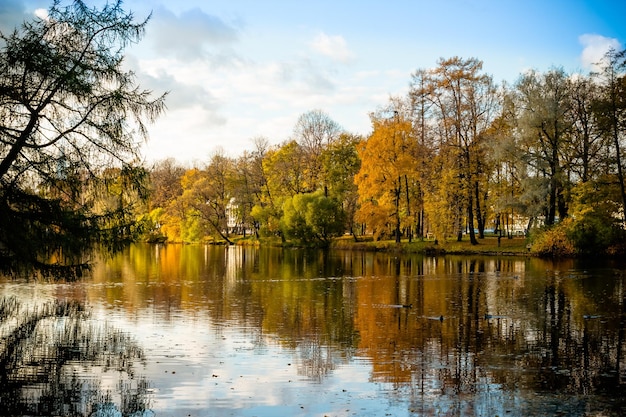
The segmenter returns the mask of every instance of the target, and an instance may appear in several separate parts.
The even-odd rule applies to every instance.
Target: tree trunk
[[[475,180],[475,187],[476,209],[476,217],[479,235],[479,239],[484,239],[485,219],[481,210],[480,197],[479,182]]]
[[[472,245],[478,245],[478,242],[476,238],[474,227],[474,221],[473,204],[473,200],[474,199],[470,198],[468,204],[468,219],[469,231],[470,241]]]
[[[401,240],[401,227],[400,204],[400,200],[402,192],[402,179],[400,176],[398,179],[398,186],[395,191],[395,242],[400,244]]]
[[[616,155],[616,160],[618,180],[620,185],[620,194],[621,192],[623,214],[622,223],[626,225],[626,186],[624,180],[624,175],[622,162],[621,155],[619,136],[619,130],[617,117],[615,117],[613,123],[613,136]]]

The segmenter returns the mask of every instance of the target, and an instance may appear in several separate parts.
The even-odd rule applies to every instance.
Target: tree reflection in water
[[[533,271],[531,262],[526,264],[525,276],[519,277],[514,270],[485,268],[485,263],[477,260],[448,258],[432,268],[420,266],[415,280],[397,273],[388,298],[383,298],[381,291],[361,290],[356,292],[376,295],[362,307],[366,314],[376,315],[357,323],[366,355],[374,357],[374,380],[392,384],[396,395],[411,398],[412,409],[425,413],[440,409],[446,415],[555,415],[622,415],[626,410],[626,368],[624,364],[624,341],[626,302],[621,274],[606,278],[595,276],[591,279],[556,270]],[[411,309],[372,309],[367,306],[409,302],[413,303]],[[397,323],[387,329],[370,323]],[[443,278],[435,280],[429,278],[435,274]],[[440,311],[444,320],[436,320]]]
[[[249,415],[290,415],[306,413],[320,415],[445,415],[512,416],[545,415],[608,416],[626,415],[626,374],[624,344],[626,312],[626,269],[623,264],[585,265],[572,260],[557,262],[530,258],[399,255],[368,253],[283,250],[273,248],[177,246],[137,246],[97,266],[92,277],[79,286],[45,286],[55,298],[88,300],[94,316],[112,318],[118,327],[131,331],[145,349],[146,358],[126,334],[96,322],[77,304],[59,303],[28,310],[13,299],[5,299],[1,306],[0,351],[4,374],[0,375],[0,415],[26,410],[29,414],[102,415],[128,416],[152,408],[160,415],[240,415],[245,407]],[[149,376],[153,393],[144,379],[137,378],[137,365],[145,363],[141,371]],[[24,301],[35,290],[28,288],[21,292]]]
[[[14,296],[0,300],[0,416],[21,415],[47,416],[52,415],[75,416],[146,416],[154,414],[148,408],[149,383],[135,374],[135,364],[144,362],[143,352],[127,335],[107,325],[91,319],[81,303],[75,302],[57,302],[31,307],[24,306]]]

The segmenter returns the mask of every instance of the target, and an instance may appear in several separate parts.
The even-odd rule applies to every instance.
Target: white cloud
[[[34,15],[39,18],[43,20],[48,20],[49,16],[48,17],[48,12],[47,10],[42,8],[39,8],[34,11]]]
[[[356,58],[353,52],[349,50],[347,43],[343,37],[338,35],[334,36],[331,36],[324,33],[320,33],[311,41],[310,46],[313,50],[338,62],[346,64],[351,62]]]
[[[579,42],[584,47],[580,57],[583,67],[592,70],[597,70],[599,65],[603,59],[606,52],[610,49],[621,50],[621,43],[616,38],[610,38],[595,34],[584,34],[579,37]]]
[[[221,66],[239,60],[231,47],[239,40],[239,33],[236,28],[216,16],[208,14],[197,8],[189,10],[177,15],[163,6],[154,11],[153,22],[147,27],[148,34],[147,39],[151,40],[157,53],[163,56],[172,56],[187,62],[198,60],[205,60],[216,66]]]

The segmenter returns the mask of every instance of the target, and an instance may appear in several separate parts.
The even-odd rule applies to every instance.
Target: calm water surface
[[[398,256],[389,254],[352,252],[311,252],[263,248],[136,245],[112,258],[100,259],[92,275],[77,283],[0,280],[0,415],[139,416],[518,416],[538,415],[615,416],[626,413],[625,291],[626,267],[622,263],[565,261],[559,263],[527,258]]]

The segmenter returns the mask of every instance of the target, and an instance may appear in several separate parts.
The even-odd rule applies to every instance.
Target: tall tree
[[[432,98],[432,85],[429,81],[429,72],[423,69],[419,69],[412,75],[409,94],[409,97],[412,110],[412,120],[414,132],[417,143],[417,168],[420,181],[417,185],[416,192],[419,206],[416,214],[416,232],[418,236],[423,238],[426,230],[425,193],[427,183],[432,171],[431,163],[436,153],[435,141],[434,134],[435,130],[432,125],[434,106]]]
[[[545,224],[553,225],[558,214],[561,219],[567,217],[567,193],[569,185],[567,181],[567,171],[564,165],[564,153],[568,147],[573,123],[571,116],[571,98],[568,77],[562,69],[554,69],[544,74],[532,71],[522,76],[517,84],[520,132],[522,141],[523,153],[535,176],[545,178],[548,188],[547,192],[548,198],[545,216]]]
[[[269,151],[264,160],[264,168],[268,175],[268,184],[271,194],[276,198],[291,196],[308,191],[305,179],[305,161],[306,157],[301,146],[296,141],[289,141]]]
[[[266,171],[266,160],[269,150],[269,143],[267,139],[262,137],[258,137],[252,140],[256,146],[254,150],[247,159],[247,170],[249,177],[249,192],[255,194],[247,198],[253,203],[250,209],[250,216],[256,236],[259,237],[259,233],[264,219],[268,219],[271,213],[276,213],[277,211],[274,201],[273,192],[271,191],[267,172]],[[265,223],[266,230],[269,230],[267,223]],[[278,226],[274,230],[278,230]]]
[[[123,69],[124,48],[142,38],[148,20],[136,22],[133,15],[123,10],[121,1],[105,4],[102,9],[91,8],[83,1],[77,0],[65,8],[56,0],[45,17],[26,22],[9,35],[1,34],[0,59],[0,243],[3,267],[14,270],[18,264],[35,266],[43,270],[58,270],[60,263],[50,264],[49,253],[62,251],[67,268],[77,271],[83,268],[82,254],[94,241],[102,238],[101,229],[110,225],[111,213],[94,213],[92,208],[78,197],[80,192],[68,192],[64,189],[42,193],[42,186],[55,187],[66,178],[80,178],[81,181],[65,182],[63,187],[80,188],[87,178],[95,179],[104,169],[112,166],[125,167],[137,162],[138,140],[147,136],[144,120],[152,120],[164,111],[164,95],[153,99],[151,92],[138,88],[133,72]]]
[[[572,77],[570,82],[571,92],[571,117],[573,125],[572,130],[570,168],[578,181],[587,182],[608,171],[607,160],[604,156],[610,143],[606,135],[603,135],[597,120],[597,116],[594,112],[594,104],[598,102],[599,94],[598,86],[591,77]]]
[[[168,158],[164,160],[156,162],[150,170],[150,184],[151,188],[150,199],[150,208],[166,207],[172,201],[181,195],[183,191],[181,183],[181,179],[185,172],[185,168],[177,163],[175,159]]]
[[[517,114],[512,90],[505,85],[502,89],[500,112],[485,133],[485,139],[486,161],[490,167],[488,179],[491,189],[491,206],[494,212],[494,232],[500,234],[511,233],[513,220],[522,214],[527,214],[531,211],[520,203],[521,183],[526,172],[524,162],[519,157],[519,150],[517,146]]]
[[[440,140],[439,152],[447,154],[446,160],[456,165],[458,172],[458,187],[451,195],[453,199],[450,203],[457,207],[456,221],[457,225],[457,239],[461,239],[464,225],[468,227],[471,243],[478,244],[474,231],[477,214],[481,212],[479,196],[483,195],[479,187],[484,184],[481,151],[482,136],[493,120],[497,109],[497,93],[491,77],[482,72],[482,61],[474,58],[465,59],[454,57],[447,59],[439,59],[437,67],[430,71],[421,84],[420,90],[428,92],[429,99],[434,105]],[[466,222],[461,221],[466,215]]]
[[[246,236],[247,230],[258,230],[251,214],[252,209],[259,200],[259,196],[262,191],[262,183],[258,181],[259,177],[255,175],[254,153],[246,151],[234,161],[233,196],[233,202],[231,206],[231,213],[237,220],[238,225],[235,227]]]
[[[605,56],[602,70],[598,75],[601,92],[601,98],[597,102],[595,107],[599,120],[600,128],[604,134],[611,141],[614,164],[620,194],[622,202],[622,222],[626,227],[626,191],[624,159],[626,128],[626,51],[609,50]]]
[[[328,188],[327,180],[324,176],[323,163],[321,157],[322,152],[337,140],[342,132],[342,130],[338,123],[331,119],[327,114],[320,110],[313,110],[301,115],[298,119],[294,128],[293,138],[301,148],[303,153],[303,184],[306,191],[313,192],[319,189],[324,189],[326,196],[328,193],[327,186]]]
[[[344,213],[347,223],[345,226],[356,239],[357,237],[354,230],[355,216],[357,208],[358,190],[354,182],[354,179],[361,166],[361,161],[358,155],[357,148],[361,141],[361,137],[345,133],[343,133],[337,140],[325,148],[321,154],[323,174],[327,182],[326,195],[337,200],[340,204]]]
[[[185,189],[181,198],[187,208],[187,215],[196,216],[201,222],[209,225],[213,234],[218,236],[229,244],[233,244],[229,236],[228,214],[233,196],[234,161],[224,155],[222,150],[218,150],[213,154],[209,163],[204,170],[195,169],[190,172],[189,179],[185,184]]]
[[[413,180],[417,173],[417,166],[415,158],[415,142],[412,125],[405,113],[394,109],[393,104],[390,117],[384,113],[371,115],[373,131],[369,138],[360,146],[359,155],[361,162],[361,167],[355,178],[359,194],[359,206],[356,219],[372,228],[376,236],[383,236],[391,231],[396,241],[400,242],[403,227],[413,223],[410,218],[411,208],[411,201],[406,197],[412,193],[406,188],[409,183],[414,184]]]

